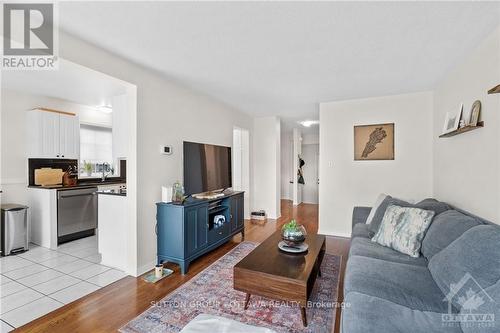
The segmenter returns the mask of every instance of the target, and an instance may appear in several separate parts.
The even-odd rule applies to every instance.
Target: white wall
[[[496,29],[489,37],[443,80],[434,92],[434,191],[435,197],[497,223],[500,221],[500,179],[499,172],[500,144],[499,139],[500,123],[500,94],[487,95],[487,91],[500,83],[500,29]],[[482,104],[482,119],[485,123],[485,127],[465,134],[445,139],[437,138],[442,131],[446,112],[456,109],[460,103],[464,103],[465,116],[469,115],[471,105],[476,100],[480,100]]]
[[[112,125],[112,118],[111,114],[107,114],[99,111],[92,107],[55,98],[2,89],[1,94],[1,133],[2,137],[1,144],[1,167],[0,184],[3,191],[2,198],[2,202],[12,202],[26,204],[28,199],[26,187],[27,181],[27,146],[26,111],[38,107],[45,107],[74,113],[78,114],[81,122],[88,124],[111,127]]]
[[[292,191],[292,184],[289,182],[293,180],[292,171],[291,173],[293,141],[291,132],[281,132],[281,149],[280,147],[281,154],[281,198],[287,200],[293,200]]]
[[[384,192],[408,200],[419,200],[432,196],[432,93],[419,93],[325,103],[320,104],[320,182],[319,191],[320,213],[319,232],[331,235],[350,236],[352,211],[354,206],[371,206],[379,193]],[[395,123],[395,161],[354,161],[353,126],[358,125],[389,123]]]
[[[281,216],[280,208],[281,192],[281,164],[280,143],[281,139],[280,120],[278,117],[260,117],[254,119],[253,146],[253,175],[254,193],[253,210],[265,210],[269,218],[275,219]]]
[[[156,236],[154,231],[156,211],[155,203],[161,200],[161,186],[182,179],[182,144],[183,140],[231,146],[234,126],[251,130],[253,125],[251,117],[236,110],[207,96],[182,86],[163,76],[118,57],[82,41],[61,33],[59,45],[61,57],[137,85],[137,211],[138,271],[142,272],[152,267],[156,258]],[[159,145],[173,145],[173,154],[169,156],[159,154]]]

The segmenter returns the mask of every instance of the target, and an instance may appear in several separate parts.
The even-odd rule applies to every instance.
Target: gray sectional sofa
[[[415,206],[434,210],[436,214],[423,240],[420,258],[414,258],[370,241],[374,234],[373,226],[365,224],[371,208],[355,207],[353,214],[353,227],[351,244],[344,282],[344,306],[341,319],[341,333],[392,332],[430,333],[435,332],[500,332],[500,226],[452,208],[444,203],[431,199],[426,199]]]

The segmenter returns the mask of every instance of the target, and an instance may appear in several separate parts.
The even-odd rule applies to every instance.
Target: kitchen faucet
[[[104,182],[105,182],[107,177],[109,174],[106,173],[106,168],[110,166],[108,163],[103,163],[102,166],[102,176],[101,181]]]

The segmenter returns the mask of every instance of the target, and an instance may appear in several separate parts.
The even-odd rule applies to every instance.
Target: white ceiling
[[[90,3],[64,2],[60,4],[60,23],[63,30],[214,97],[247,113],[258,116],[279,115],[287,119],[288,125],[304,119],[318,119],[318,102],[420,91],[432,89],[443,76],[500,23],[500,4],[493,2],[220,2],[146,2],[94,2]]]
[[[2,71],[2,89],[9,89],[39,95],[62,99],[80,104],[91,106],[95,106],[112,105],[112,97],[127,93],[127,84],[121,81],[104,74],[76,64],[65,60],[60,59],[59,64],[59,70],[55,71],[51,70],[41,71]]]

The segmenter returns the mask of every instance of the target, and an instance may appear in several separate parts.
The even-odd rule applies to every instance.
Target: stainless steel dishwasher
[[[64,190],[59,190],[57,196],[58,240],[58,244],[89,236],[94,235],[97,227],[97,208],[98,202],[96,193],[98,187],[91,188]]]

